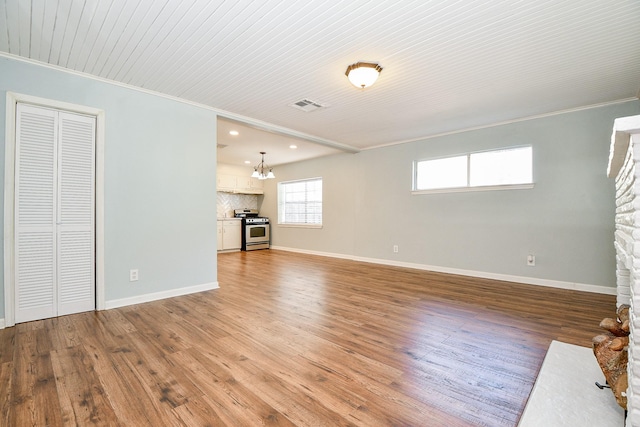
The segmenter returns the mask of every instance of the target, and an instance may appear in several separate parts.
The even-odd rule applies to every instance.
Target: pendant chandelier
[[[254,170],[251,176],[253,178],[257,178],[261,180],[276,178],[272,171],[272,168],[264,162],[264,156],[267,152],[259,152],[262,156],[262,160],[258,165],[254,167]]]

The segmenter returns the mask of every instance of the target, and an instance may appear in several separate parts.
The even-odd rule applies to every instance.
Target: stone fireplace
[[[626,427],[640,427],[640,115],[616,119],[614,124],[607,173],[610,178],[615,178],[616,203],[615,224],[615,236],[617,291],[617,307],[626,304],[630,305],[629,316],[628,374],[627,413]]]

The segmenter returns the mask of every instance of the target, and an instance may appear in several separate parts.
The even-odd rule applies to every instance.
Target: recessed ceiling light
[[[292,145],[289,146],[289,148],[294,149],[298,148],[297,147],[297,146],[292,144]]]
[[[245,160],[244,163],[247,164],[251,164],[251,161],[247,160]]]
[[[230,135],[235,136],[239,135],[239,132],[235,130],[231,130],[229,133]]]

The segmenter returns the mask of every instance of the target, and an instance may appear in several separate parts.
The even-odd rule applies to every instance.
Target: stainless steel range
[[[258,217],[258,210],[252,209],[237,209],[233,211],[236,218],[242,218],[242,244],[241,249],[244,251],[263,249],[269,249],[270,243],[270,228],[269,217]]]

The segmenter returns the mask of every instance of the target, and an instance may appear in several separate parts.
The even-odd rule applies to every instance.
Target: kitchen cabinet
[[[250,186],[251,190],[255,191],[259,191],[260,195],[261,193],[262,195],[264,187],[263,184],[264,184],[264,180],[260,180],[256,178],[250,178]]]
[[[217,177],[217,191],[224,191],[233,192],[237,185],[237,177],[232,175],[219,174]]]
[[[243,191],[249,194],[263,193],[263,181],[256,178],[248,177],[237,177],[236,184],[236,189],[239,191]]]
[[[222,174],[217,175],[217,191],[241,194],[263,194],[263,181],[249,176],[241,176]]]
[[[247,176],[248,177],[243,177],[239,176],[237,177],[236,178],[236,189],[239,190],[247,190],[251,189],[251,182],[252,178]]]
[[[217,248],[218,250],[222,250],[223,244],[223,222],[225,221],[218,220],[217,223]]]
[[[217,240],[218,250],[238,250],[241,248],[242,236],[242,221],[239,219],[226,219],[217,221]]]

